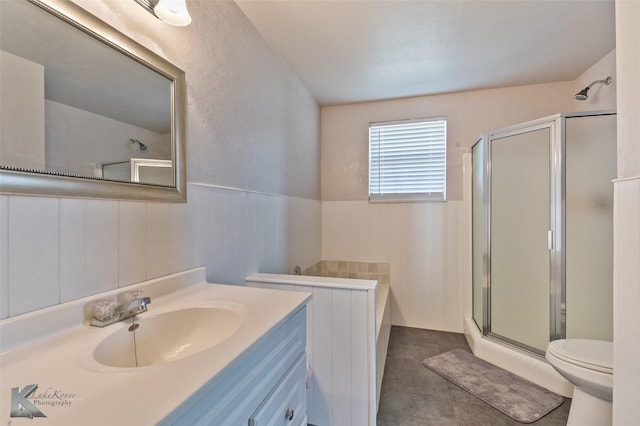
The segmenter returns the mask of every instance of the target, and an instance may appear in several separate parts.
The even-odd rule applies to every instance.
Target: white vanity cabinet
[[[286,425],[306,425],[306,388],[305,384],[306,372],[306,357],[302,356],[298,360],[286,376],[267,398],[263,402],[253,414],[249,421],[249,426]]]
[[[295,426],[306,425],[306,355],[305,351],[306,339],[306,306],[303,306],[272,331],[264,335],[163,420],[160,425],[206,425],[227,426],[244,425],[259,426],[272,425]]]

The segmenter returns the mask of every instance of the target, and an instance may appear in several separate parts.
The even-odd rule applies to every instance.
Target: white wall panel
[[[194,248],[197,254],[195,262],[202,266],[205,262],[203,257],[205,253],[211,253],[213,245],[212,232],[212,222],[210,219],[212,215],[213,203],[211,195],[197,186],[190,186],[189,201],[191,205],[190,209],[195,212],[195,224],[190,224],[192,237],[195,241]]]
[[[59,211],[59,204],[57,199],[51,199],[32,197],[13,197],[9,199],[8,214],[9,227],[8,240],[9,253],[8,258],[9,292],[9,316],[17,315],[36,309],[43,303],[50,305],[59,303],[59,235],[58,231]]]
[[[457,324],[458,327],[463,328],[464,308],[464,296],[465,273],[469,273],[469,270],[465,270],[465,247],[464,243],[465,227],[464,200],[463,202],[447,204],[445,216],[447,218],[446,223],[445,233],[452,241],[447,241],[443,264],[445,273],[444,282],[449,283],[457,283],[452,285],[445,285],[444,300],[455,300],[457,303],[445,306],[445,318],[444,320],[446,324]]]
[[[364,364],[374,363],[374,355],[369,352],[369,346],[374,342],[370,342],[368,338],[369,333],[357,331],[367,330],[369,314],[367,297],[369,292],[357,291],[349,291],[350,295],[350,306],[346,308],[348,313],[350,313],[350,340],[348,343],[350,346],[351,360],[349,379],[350,413],[351,415],[349,425],[367,424],[362,417],[362,413],[366,413],[369,407],[370,388],[368,387],[375,383],[375,379],[368,380],[367,369],[361,367]],[[376,404],[373,403],[369,413],[375,416],[376,412],[375,408]],[[333,424],[337,425],[345,423],[343,417],[340,419]],[[372,424],[371,418],[368,424]]]
[[[614,222],[614,366],[615,372],[614,377],[613,423],[617,425],[637,423],[640,416],[640,389],[638,385],[640,381],[640,300],[640,200],[640,104],[640,50],[637,43],[640,38],[640,2],[634,1],[616,0],[617,83],[619,88],[617,100],[618,122],[617,132],[618,142],[618,156],[617,163],[618,177],[636,178],[615,183]]]
[[[323,201],[322,206],[322,259],[389,262],[391,270],[392,310],[392,322],[396,325],[463,332],[462,314],[463,218],[462,202],[428,203],[370,204],[366,201]]]
[[[248,221],[246,193],[235,191],[226,191],[226,229],[227,235],[226,244],[228,253],[226,266],[219,272],[223,272],[224,282],[234,283],[233,277],[238,272],[245,269],[247,254],[248,234],[247,229]],[[214,222],[214,227],[219,225]]]
[[[171,223],[172,269],[172,273],[186,270],[202,266],[202,258],[199,249],[198,240],[201,234],[202,228],[200,227],[202,224],[198,219],[202,214],[197,203],[193,202],[189,202],[185,204],[171,203]]]
[[[147,231],[147,248],[146,252],[147,256],[146,262],[147,268],[147,279],[151,279],[170,274],[171,240],[171,209],[169,204],[163,203],[147,203],[147,218],[146,223]]]
[[[332,363],[333,359],[332,355],[333,349],[332,345],[333,321],[327,321],[333,316],[332,301],[332,290],[328,288],[321,288],[315,287],[313,290],[313,297],[311,302],[314,306],[313,311],[313,336],[317,342],[330,342],[330,344],[322,345],[314,345],[312,356],[313,361],[312,368],[314,373],[313,380],[314,394],[318,396],[323,395],[330,396],[333,392],[333,386],[331,381],[332,375]],[[313,416],[308,416],[318,425],[330,425],[332,420],[331,404],[325,403],[313,404],[314,409]]]
[[[118,287],[119,249],[119,227],[118,201],[85,200],[77,199],[60,199],[60,221],[55,226],[60,235],[60,301],[64,302],[96,293],[114,289]],[[147,263],[143,259],[143,266]]]
[[[320,260],[321,247],[321,205],[320,201],[258,193],[198,184],[189,185],[190,190],[199,201],[195,219],[188,219],[195,242],[190,245],[199,248],[199,252],[191,255],[199,258],[207,269],[207,279],[211,282],[234,284],[243,284],[247,275],[258,272],[284,273],[292,271],[295,264],[305,268]]]
[[[9,288],[8,265],[8,228],[8,197],[0,194],[0,319],[6,318],[9,314]]]
[[[376,372],[377,361],[376,352],[386,353],[388,339],[383,337],[377,344],[385,346],[376,348],[376,315],[384,315],[382,311],[376,312],[374,295],[377,291],[354,280],[350,286],[345,279],[338,279],[339,283],[332,282],[328,277],[325,282],[317,281],[317,277],[258,274],[248,278],[247,285],[282,290],[311,292],[313,297],[307,306],[307,355],[312,374],[307,395],[307,413],[310,424],[328,426],[360,426],[375,424],[377,408],[377,375],[382,376],[383,371]]]
[[[147,226],[146,217],[147,203],[139,202],[124,201],[119,203],[118,248],[119,265],[118,270],[119,274],[118,281],[120,287],[129,285],[140,282],[145,281],[147,277],[146,265],[147,257],[146,253],[147,247]]]
[[[306,268],[321,258],[321,201],[189,184],[189,204],[175,204],[104,200],[66,199],[11,196],[0,196],[0,319],[59,303],[95,294],[199,266],[207,266],[208,281],[243,285],[246,275],[257,272],[289,273],[296,264]]]
[[[267,248],[270,244],[269,235],[264,231],[267,231],[267,217],[262,213],[268,210],[266,203],[266,197],[260,194],[248,194],[247,226],[251,239],[248,248],[247,270],[252,271],[261,270],[263,266],[265,258],[267,254]]]
[[[224,192],[220,191],[210,191],[210,196],[212,204],[211,209],[211,215],[209,219],[210,223],[211,234],[200,235],[200,238],[204,238],[211,239],[210,255],[208,257],[206,264],[209,273],[222,269],[227,262],[227,238],[226,215],[226,197]],[[207,276],[207,280],[212,280],[212,276]],[[203,191],[209,189],[202,189]]]
[[[640,411],[638,405],[640,374],[638,363],[640,356],[640,324],[637,315],[640,304],[640,236],[640,178],[621,180],[614,182],[614,250],[615,254],[614,279],[614,369],[625,374],[614,374],[614,393],[618,389],[625,391],[614,394],[614,424],[632,424],[637,421],[637,416]]]
[[[84,200],[85,214],[84,231],[84,244],[86,265],[84,278],[89,294],[118,288],[118,202],[99,200]]]
[[[291,273],[296,265],[304,269],[320,260],[321,228],[321,209],[319,201],[290,197],[284,199],[286,211],[286,216],[282,216],[282,220],[286,217],[286,222],[281,224],[284,226],[283,243],[286,248],[285,271]],[[258,272],[267,272],[260,269]]]
[[[347,419],[351,419],[352,412],[351,407],[351,362],[346,361],[353,359],[351,342],[352,336],[351,299],[351,291],[347,290],[338,291],[331,290],[333,312],[330,317],[325,317],[325,321],[329,320],[332,324],[331,344],[333,348],[343,348],[340,352],[333,350],[331,356],[331,379],[333,390],[331,394],[332,420],[331,424],[336,425],[344,423]]]
[[[85,234],[85,200],[79,199],[60,199],[60,282],[65,284],[60,286],[61,294],[60,293],[61,303],[86,296],[93,290],[86,279],[86,252],[85,247],[86,243]],[[113,288],[117,287],[117,283],[113,283]]]
[[[276,197],[260,196],[260,205],[256,207],[256,237],[261,240],[262,244],[261,251],[259,256],[261,260],[260,267],[256,270],[263,271],[275,271],[279,270],[278,252],[273,248],[274,242],[278,242],[278,227],[273,225],[277,223],[279,206],[281,203],[281,199]]]

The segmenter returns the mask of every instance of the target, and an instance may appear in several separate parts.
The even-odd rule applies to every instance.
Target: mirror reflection
[[[42,9],[24,0],[1,0],[0,5],[0,116],[0,169],[17,170],[176,187],[172,140],[172,80]]]

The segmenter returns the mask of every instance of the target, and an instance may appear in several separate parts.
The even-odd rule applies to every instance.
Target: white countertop
[[[86,312],[88,303],[104,295],[99,295],[1,321],[2,345],[0,359],[0,425],[48,425],[144,425],[157,423],[208,382],[261,337],[271,333],[309,300],[309,293],[279,291],[208,283],[193,278],[204,277],[204,272],[200,269],[188,276],[186,281],[170,277],[129,287],[105,294],[119,293],[126,290],[143,289],[152,299],[148,312],[139,315],[151,315],[155,312],[196,306],[200,307],[233,304],[243,312],[244,322],[232,336],[220,343],[188,358],[160,365],[135,368],[112,368],[89,362],[92,347],[123,324],[117,323],[103,328],[89,327]],[[40,394],[40,401],[49,405],[35,405],[48,417],[35,419],[10,417],[12,387],[21,389],[34,383],[39,386],[29,400]],[[26,335],[19,339],[21,327],[25,333],[38,328],[37,323],[47,330],[46,336],[33,339]],[[63,327],[57,330],[50,323],[56,319]],[[76,312],[77,324],[71,326],[69,320]]]
[[[377,280],[344,278],[298,275],[277,274],[267,273],[255,273],[245,278],[247,282],[279,283],[334,288],[341,288],[353,290],[366,290],[375,289],[378,284]]]

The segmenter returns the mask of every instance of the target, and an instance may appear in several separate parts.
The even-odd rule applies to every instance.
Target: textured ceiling
[[[615,48],[614,0],[584,0],[477,0],[473,1],[443,0],[332,1],[322,0],[236,0],[237,4],[252,23],[306,85],[321,105],[327,105],[519,85],[572,80]]]

